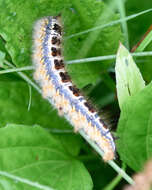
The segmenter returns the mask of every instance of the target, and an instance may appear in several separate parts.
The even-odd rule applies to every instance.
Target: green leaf
[[[88,57],[92,57],[104,55],[114,54],[117,49],[119,40],[122,39],[122,35],[120,25],[115,25],[101,30],[93,31],[93,32],[78,36],[73,38],[65,39],[64,44],[64,51],[65,59],[68,60],[78,59]],[[86,0],[80,1],[82,0],[73,0],[69,6],[69,9],[64,10],[63,17],[64,29],[66,37],[71,35],[88,29],[97,26],[102,25],[111,21],[115,20],[119,18],[114,12],[107,8],[106,4],[102,1]],[[97,62],[78,64],[67,65],[67,69],[75,83],[81,88],[90,83],[95,83],[100,76],[102,72],[106,71],[111,65],[111,62],[106,61],[102,62]],[[115,38],[112,37],[115,36]]]
[[[115,69],[116,73],[116,83],[118,99],[120,108],[122,108],[122,106],[124,103],[128,98],[129,97],[134,95],[138,92],[145,87],[145,83],[140,72],[130,54],[126,48],[121,44],[120,43],[120,47],[119,47],[116,59],[116,65]]]
[[[32,181],[33,182],[37,182],[43,185],[49,186],[57,190],[63,190],[61,189],[71,190],[75,190],[79,189],[86,190],[91,190],[93,185],[91,178],[88,173],[83,164],[70,156],[56,139],[43,129],[39,127],[33,127],[18,125],[9,125],[0,129],[0,148],[1,152],[0,157],[0,170],[5,171],[9,173]],[[19,183],[15,183],[12,181],[14,185],[16,190],[21,189],[28,189],[32,190],[36,188],[34,188],[27,185]]]
[[[82,139],[80,135],[76,135],[73,133],[64,133],[66,134],[62,133],[64,134],[60,133],[62,134],[55,134],[54,136],[59,140],[61,145],[64,147],[68,154],[70,154],[74,156],[77,156],[79,154],[80,150],[81,146],[82,148],[83,143]]]
[[[64,3],[65,2],[61,0],[55,1],[57,0],[51,0],[51,4],[49,0],[35,1],[29,1],[19,0],[21,1],[13,0],[1,0],[0,2],[0,6],[1,10],[3,10],[1,14],[0,15],[0,34],[6,42],[6,48],[10,55],[14,64],[17,66],[23,66],[31,64],[32,36],[33,25],[36,20],[44,16],[54,15],[58,14],[61,9],[63,9]]]
[[[146,160],[148,160],[152,155],[152,103],[151,105],[152,99],[152,83],[149,84],[149,85],[132,97],[122,105],[122,109],[118,127],[117,132],[117,134],[120,138],[117,144],[117,148],[122,160],[126,163],[133,169],[138,172],[143,166]]]

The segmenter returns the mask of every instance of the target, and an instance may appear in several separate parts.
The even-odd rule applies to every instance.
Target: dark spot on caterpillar
[[[116,136],[112,136],[114,140],[115,141],[120,139],[120,137]]]
[[[53,27],[53,31],[54,30],[61,35],[61,27],[57,24],[55,23]]]
[[[56,51],[58,51],[58,55],[61,55],[61,49],[60,48]]]
[[[106,129],[108,129],[108,128],[104,121],[100,118],[99,120],[102,125],[103,123],[103,127]]]
[[[57,16],[53,16],[53,19],[58,20],[60,20],[61,16],[61,14],[60,12]]]
[[[51,48],[52,54],[52,56],[57,56],[57,49],[54,47]]]
[[[67,72],[60,72],[59,74],[62,80],[62,82],[70,82],[71,81],[70,77]]]
[[[51,48],[52,52],[52,56],[62,55],[61,54],[61,49],[60,48],[58,49],[54,47]]]
[[[80,90],[74,86],[69,86],[69,88],[73,93],[75,96],[80,96]]]
[[[56,45],[60,45],[61,41],[60,43],[60,39],[59,39],[55,36],[53,36],[51,41],[53,45],[58,44]]]
[[[61,60],[55,59],[54,62],[55,65],[55,69],[59,70],[60,69],[64,68],[64,65],[63,60]]]
[[[85,102],[84,104],[88,109],[90,112],[94,113],[95,111],[94,107],[88,102]]]
[[[62,111],[64,109],[61,107],[59,107],[59,110]]]

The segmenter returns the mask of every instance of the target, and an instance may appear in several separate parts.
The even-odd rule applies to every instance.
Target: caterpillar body
[[[62,42],[62,27],[61,20],[60,16],[51,16],[40,19],[36,22],[34,30],[33,60],[35,68],[34,78],[40,85],[42,89],[42,94],[44,98],[48,99],[51,103],[58,111],[60,115],[64,115],[69,122],[74,126],[75,131],[83,129],[90,139],[92,139],[104,153],[103,160],[107,161],[111,160],[115,158],[115,144],[112,136],[103,120],[99,116],[96,110],[85,98],[81,93],[79,89],[74,85],[65,69],[64,60],[61,52]]]

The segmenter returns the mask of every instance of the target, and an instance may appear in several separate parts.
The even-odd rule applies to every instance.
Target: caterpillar
[[[39,84],[42,90],[42,96],[50,101],[53,106],[57,109],[60,115],[64,115],[67,120],[74,126],[74,130],[77,131],[83,129],[87,136],[97,144],[100,149],[104,152],[103,159],[105,161],[113,160],[115,157],[115,145],[114,140],[107,126],[101,118],[95,108],[86,99],[79,90],[73,83],[65,68],[64,59],[62,55],[62,37],[63,29],[61,20],[61,16],[49,16],[41,19],[36,22],[34,29],[34,33],[33,38],[34,38],[33,51],[33,61],[35,69],[34,78]]]

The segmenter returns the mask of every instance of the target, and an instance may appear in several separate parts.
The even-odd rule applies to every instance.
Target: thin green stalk
[[[67,37],[65,37],[65,39],[69,39],[74,37],[82,35],[96,30],[100,30],[106,27],[108,27],[121,23],[121,22],[130,20],[135,18],[139,16],[147,13],[152,11],[152,9],[147,9],[149,10],[142,11],[136,14],[131,15],[126,17],[125,18],[116,20],[103,25],[97,26],[81,32],[73,34]]]
[[[68,61],[66,61],[67,64],[71,64],[82,63],[87,62],[100,61],[114,59],[116,58],[116,55],[109,55],[107,56],[103,56],[93,57],[80,59]],[[148,51],[148,52],[133,53],[130,55],[138,57],[145,56],[152,56],[152,51]]]
[[[128,175],[125,171],[118,166],[113,160],[106,162],[121,176],[130,184],[134,184],[134,183],[133,179],[129,176]],[[98,152],[101,157],[103,157],[103,153],[104,154],[102,150],[92,141],[90,140],[83,130],[80,130],[79,132],[83,137],[96,151],[97,152]]]
[[[124,20],[121,22],[122,28],[122,29],[125,39],[125,45],[129,50],[129,44],[128,29],[126,20]],[[119,12],[120,12],[120,18],[122,19],[126,18],[125,8],[124,3],[125,5],[125,1],[123,0],[116,0]]]
[[[29,84],[34,88],[41,94],[41,89],[28,77],[23,73],[21,72],[17,72],[20,77],[22,78]],[[14,69],[13,70],[14,73],[15,71],[14,70],[18,68],[14,68],[16,67],[14,66],[6,60],[5,59],[4,63]]]
[[[41,94],[41,90],[30,78],[23,73],[22,72],[18,72],[19,76],[21,76],[21,78],[22,78],[29,84],[34,88]]]
[[[28,107],[28,111],[30,111],[32,98],[32,90],[31,85],[28,84],[29,90],[29,98]]]
[[[82,59],[78,59],[74,60],[66,61],[66,64],[77,64],[87,62],[101,61],[106,60],[111,60],[116,58],[116,55],[109,55],[107,56],[101,56],[86,58]],[[17,68],[13,67],[12,69],[7,69],[0,71],[0,74],[4,74],[8,73],[17,72],[21,74],[22,76],[23,72],[22,74],[18,71],[26,71],[26,67],[28,71],[29,70],[33,70],[35,68],[32,66],[29,66],[25,67]],[[131,53],[131,55],[137,57],[148,56],[152,56],[152,51],[146,51],[148,52],[143,52]],[[37,89],[37,87],[39,92],[40,88],[38,88],[37,84],[36,86],[36,90]],[[36,84],[34,83],[32,83],[32,86]],[[5,64],[7,63],[5,60]],[[10,66],[9,64],[8,66]],[[12,65],[11,66],[12,68]],[[25,78],[25,75],[24,76]]]
[[[38,188],[38,189],[47,190],[55,190],[53,188],[43,185],[42,185],[37,182],[33,182],[27,179],[16,176],[4,171],[0,171],[0,175],[7,177],[15,181],[16,181],[27,184],[27,185]]]
[[[152,32],[151,30],[148,34],[137,48],[135,52],[142,52],[152,41]]]
[[[102,190],[113,190],[118,184],[121,180],[122,178],[122,176],[118,174],[111,182],[112,183],[110,183]],[[124,170],[125,172],[126,166],[123,162],[122,170]]]
[[[24,67],[18,68],[8,69],[2,70],[1,69],[0,74],[10,73],[13,72],[26,71],[34,69],[34,67],[32,66],[28,66]]]

